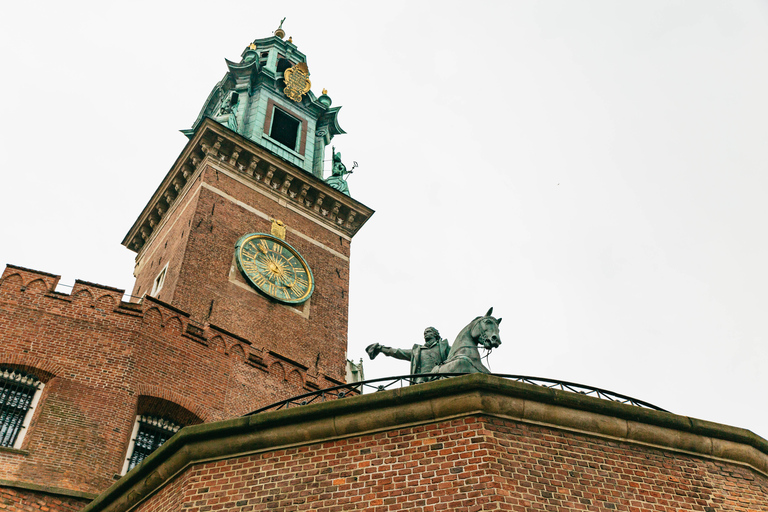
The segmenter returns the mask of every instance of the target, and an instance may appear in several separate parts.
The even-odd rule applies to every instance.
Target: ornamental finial
[[[285,37],[285,32],[282,28],[282,26],[286,18],[284,17],[280,22],[279,27],[274,31],[274,35],[280,38],[281,39]]]

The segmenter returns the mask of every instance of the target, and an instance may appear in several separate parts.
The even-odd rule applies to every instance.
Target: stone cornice
[[[372,209],[328,186],[325,182],[271,153],[254,142],[239,135],[211,119],[207,118],[202,122],[121,243],[137,254],[161,224],[177,197],[182,196],[195,178],[209,163],[214,162],[218,165],[226,165],[258,186],[277,194],[289,203],[300,209],[320,224],[339,230],[352,237],[374,213]]]
[[[34,491],[37,492],[55,495],[78,498],[86,500],[92,500],[98,496],[98,494],[72,490],[68,489],[28,482],[13,480],[0,479],[0,487],[8,487]]]
[[[472,374],[398,389],[184,428],[131,472],[86,507],[83,512],[127,512],[153,494],[190,465],[337,439],[475,415],[492,416],[703,457],[744,465],[768,475],[768,441],[746,430],[568,392],[521,383],[483,374]]]

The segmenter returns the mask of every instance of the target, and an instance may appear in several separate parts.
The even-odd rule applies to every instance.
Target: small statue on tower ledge
[[[348,170],[341,160],[341,153],[335,151],[335,147],[332,147],[333,160],[332,169],[332,175],[325,179],[326,183],[333,188],[349,196],[350,195],[349,190],[345,176],[352,173],[354,168],[357,167],[357,162],[354,162],[352,169]]]

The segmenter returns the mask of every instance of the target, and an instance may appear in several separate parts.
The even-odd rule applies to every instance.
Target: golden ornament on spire
[[[303,95],[309,91],[311,87],[311,83],[309,79],[309,72],[307,64],[303,61],[294,66],[285,70],[284,75],[284,80],[286,84],[284,92],[290,99],[296,102],[301,102]]]

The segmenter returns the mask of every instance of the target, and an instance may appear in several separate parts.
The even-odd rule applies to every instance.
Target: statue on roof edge
[[[352,173],[352,170],[348,170],[341,160],[341,152],[335,152],[335,146],[332,149],[333,158],[332,171],[332,175],[325,179],[326,183],[333,188],[349,196],[350,195],[348,185],[345,176]]]
[[[366,351],[372,360],[380,353],[393,358],[410,361],[410,374],[419,374],[430,373],[435,368],[444,363],[450,350],[450,347],[447,340],[441,338],[439,333],[435,327],[427,327],[424,332],[424,337],[425,343],[421,345],[415,343],[411,349],[398,349],[387,347],[377,343],[367,346]],[[413,380],[414,384],[429,381],[429,377],[418,377]]]

